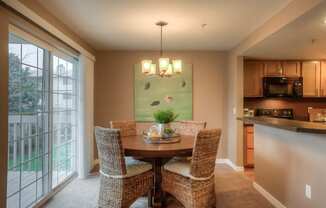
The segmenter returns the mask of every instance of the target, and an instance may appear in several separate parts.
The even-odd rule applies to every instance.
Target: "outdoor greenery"
[[[31,158],[36,158],[29,162],[25,162],[28,160],[28,154],[24,154],[25,161],[22,161],[21,154],[17,154],[17,163],[19,164],[14,164],[13,160],[11,159],[8,160],[8,170],[12,170],[18,167],[23,171],[41,171],[42,169],[42,162],[41,151],[39,154],[35,149],[31,154]],[[69,156],[71,152],[71,148],[72,148],[70,143],[64,145],[59,148],[52,147],[52,151],[53,155],[52,160],[53,163],[57,162],[61,166],[57,168],[58,171],[67,167],[72,168],[71,160],[70,160],[68,154]],[[21,167],[18,166],[22,163]],[[39,148],[42,149],[41,145]]]
[[[9,53],[9,83],[8,87],[9,93],[9,114],[19,114],[26,115],[34,113],[37,111],[37,107],[41,100],[41,94],[36,90],[38,89],[37,82],[37,74],[33,74],[30,67],[22,67],[20,57],[13,53]],[[20,168],[25,171],[37,170],[41,169],[40,160],[34,160],[29,163],[24,165]],[[13,160],[9,158],[8,163],[8,169],[13,168],[14,164]],[[32,154],[32,158],[36,157],[36,153],[33,148]],[[21,156],[18,153],[17,158],[18,162]],[[25,158],[29,157],[25,153]],[[27,150],[24,152],[27,153]]]
[[[168,109],[164,110],[158,110],[153,113],[154,118],[156,123],[165,124],[172,122],[178,117],[178,114],[175,114],[173,110],[171,109]]]
[[[36,111],[38,104],[40,102],[41,96],[39,92],[38,94],[37,87],[37,76],[33,75],[30,68],[26,67],[23,69],[18,56],[12,53],[9,53],[9,67],[10,71],[9,76],[9,111],[11,114],[15,114],[19,113],[24,114],[29,114]]]

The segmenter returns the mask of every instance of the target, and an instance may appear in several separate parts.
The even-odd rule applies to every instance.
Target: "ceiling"
[[[293,22],[286,26],[276,33],[272,35],[260,43],[248,50],[245,55],[253,58],[272,59],[326,59],[326,23],[324,22],[326,19],[326,2],[323,2],[313,9],[304,15],[300,17]]]
[[[38,0],[46,9],[72,29],[92,46],[98,50],[155,50],[159,49],[159,28],[153,24],[161,19],[169,23],[164,32],[164,46],[166,50],[230,50],[242,41],[252,32],[288,4],[292,0],[204,0],[200,1],[196,0],[167,0],[163,1],[153,0],[94,0],[90,1],[72,0]],[[205,28],[202,24],[208,24]]]

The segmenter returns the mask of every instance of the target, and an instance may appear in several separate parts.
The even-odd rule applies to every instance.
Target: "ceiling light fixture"
[[[163,56],[163,27],[169,24],[168,23],[163,21],[162,21],[156,23],[156,25],[160,27],[160,57],[158,60],[158,67],[159,69],[157,73],[156,65],[149,59],[142,60],[141,64],[142,66],[142,73],[146,75],[158,75],[162,77],[169,77],[173,75],[174,74],[178,74],[182,73],[182,60],[177,59],[172,61],[172,63],[171,63],[169,58]]]

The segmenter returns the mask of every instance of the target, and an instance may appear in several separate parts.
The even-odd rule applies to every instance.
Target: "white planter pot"
[[[156,124],[157,128],[158,132],[159,132],[160,136],[163,136],[164,132],[165,129],[170,127],[170,126],[169,122],[168,124],[162,124],[158,123]]]

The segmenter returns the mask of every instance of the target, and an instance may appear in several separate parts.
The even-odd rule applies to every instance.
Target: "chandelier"
[[[182,61],[178,59],[170,61],[169,57],[164,57],[163,54],[163,37],[162,39],[163,33],[163,27],[169,24],[166,22],[161,21],[156,23],[156,25],[160,27],[160,57],[158,60],[158,69],[157,71],[156,64],[152,62],[154,61],[148,59],[144,60],[143,59],[141,63],[142,67],[142,73],[146,75],[158,75],[162,77],[169,77],[173,75],[174,74],[178,74],[182,73]]]

